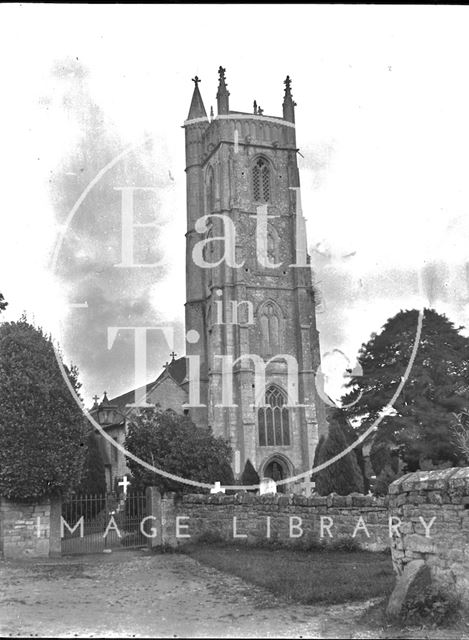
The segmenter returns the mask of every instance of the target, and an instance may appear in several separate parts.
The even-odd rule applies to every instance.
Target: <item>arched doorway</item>
[[[283,480],[291,475],[290,471],[289,466],[286,460],[279,456],[274,456],[268,461],[264,467],[263,473],[263,477],[271,478],[276,482]],[[277,492],[282,493],[286,492],[286,484],[277,485]]]

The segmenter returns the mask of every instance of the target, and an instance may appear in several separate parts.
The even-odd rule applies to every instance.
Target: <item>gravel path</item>
[[[62,558],[56,560],[0,562],[0,634],[7,636],[51,636],[72,637],[76,635],[90,637],[116,636],[131,637],[221,637],[372,638],[374,634],[353,631],[353,619],[363,611],[365,604],[323,607],[288,604],[259,588],[248,585],[240,579],[199,564],[190,557],[179,554],[150,555],[142,551]]]

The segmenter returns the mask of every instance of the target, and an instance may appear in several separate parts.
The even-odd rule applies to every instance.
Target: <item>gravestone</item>
[[[277,489],[276,482],[271,478],[267,478],[263,477],[265,478],[261,478],[260,483],[259,495],[271,494],[275,494],[277,493]]]

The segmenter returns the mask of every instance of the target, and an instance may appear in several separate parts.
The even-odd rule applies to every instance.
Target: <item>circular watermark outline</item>
[[[388,414],[402,391],[409,376],[416,357],[421,336],[424,312],[424,308],[420,308],[418,313],[417,326],[411,353],[406,369],[396,390],[388,404],[383,407],[380,414],[366,430],[352,443],[341,452],[323,463],[300,473],[276,482],[276,487],[307,479],[335,463],[350,453],[370,435]],[[53,345],[56,359],[64,380],[78,406],[88,420],[109,443],[115,447],[126,457],[134,461],[155,474],[186,485],[207,489],[214,489],[214,484],[201,482],[182,477],[154,466],[128,451],[124,446],[117,442],[108,434],[83,405],[67,374],[57,347]],[[129,153],[149,139],[146,135],[143,141],[130,145],[103,167],[85,188],[73,206],[61,228],[51,259],[51,267],[53,274],[56,270],[58,258],[67,230],[78,210],[88,194],[104,175]],[[219,488],[226,490],[256,490],[261,488],[261,483],[253,485],[224,485]],[[418,292],[423,294],[422,277],[421,270],[417,270]],[[215,118],[236,120],[239,116],[228,114]],[[255,115],[255,119],[271,121],[271,118]],[[210,123],[209,118],[201,118],[196,120]],[[192,123],[192,121],[185,121],[184,126]],[[288,122],[289,126],[294,128],[294,124]],[[275,119],[278,124],[280,119]]]

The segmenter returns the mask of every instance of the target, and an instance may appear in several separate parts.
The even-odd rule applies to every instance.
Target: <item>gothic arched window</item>
[[[289,413],[286,404],[286,397],[282,390],[275,386],[270,386],[267,390],[265,396],[265,406],[258,408],[258,426],[259,446],[290,446],[290,436]]]
[[[264,355],[273,355],[279,353],[280,349],[280,320],[277,309],[272,302],[268,302],[263,308],[259,318],[261,332],[262,346],[262,351]]]
[[[256,202],[269,202],[271,197],[271,185],[270,168],[268,162],[263,158],[258,158],[254,165],[252,172],[253,186],[253,197]]]

